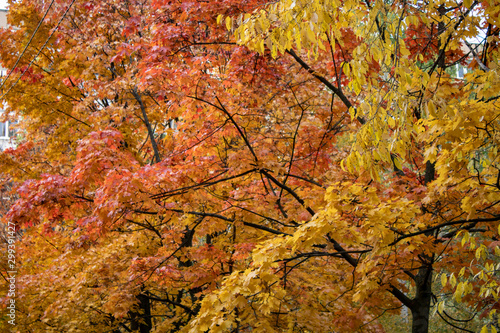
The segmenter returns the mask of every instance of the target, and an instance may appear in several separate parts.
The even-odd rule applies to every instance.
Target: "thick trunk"
[[[432,295],[432,267],[422,267],[415,278],[416,286],[416,295],[412,302],[412,306],[410,308],[412,315],[412,333],[428,333],[429,329],[429,320]]]
[[[131,329],[134,331],[139,330],[140,333],[148,333],[151,331],[152,327],[150,301],[148,297],[141,294],[137,296],[139,303],[139,311],[131,313],[132,319]]]
[[[429,301],[426,299],[422,299],[420,303],[411,309],[412,317],[412,333],[428,333],[429,327],[430,302],[430,298],[429,297]]]
[[[423,264],[414,279],[416,286],[416,293],[415,297],[412,301],[410,308],[412,315],[412,333],[428,333],[429,329],[429,320],[432,296],[432,265],[433,259],[424,255],[422,258]],[[425,185],[427,185],[434,180],[435,174],[435,162],[426,161],[426,166],[424,179]],[[426,233],[427,237],[433,233]]]

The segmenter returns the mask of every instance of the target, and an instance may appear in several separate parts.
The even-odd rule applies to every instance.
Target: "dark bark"
[[[142,114],[143,118],[142,119],[147,128],[148,134],[148,136],[150,139],[154,154],[154,162],[158,164],[161,160],[159,153],[158,147],[154,136],[154,132],[150,123],[147,115],[145,106],[143,101],[141,95],[136,88],[135,88],[130,91],[139,104]]]
[[[421,258],[423,266],[418,271],[414,279],[416,290],[415,296],[411,303],[410,310],[412,314],[412,333],[428,333],[429,329],[429,321],[432,296],[432,265],[433,261],[431,257],[424,255]],[[426,185],[435,179],[435,162],[427,161],[425,170],[424,181]],[[425,235],[431,235],[433,231],[427,231]]]
[[[432,181],[434,180],[435,170],[435,162],[426,161],[426,166],[425,173],[424,182],[426,185]]]
[[[430,265],[420,268],[415,278],[416,288],[416,294],[410,307],[410,310],[412,314],[412,333],[427,333],[429,329],[429,320],[432,295],[432,266]]]
[[[433,258],[423,254],[420,259],[421,259],[423,266],[418,271],[414,279],[416,289],[416,293],[411,305],[409,308],[412,314],[412,333],[428,333],[429,329],[429,321],[432,296],[432,269]],[[435,176],[435,162],[427,161],[425,170],[424,181],[426,185],[434,180]],[[425,235],[432,235],[432,231],[427,231]]]
[[[149,333],[152,328],[151,312],[150,299],[145,295],[141,294],[137,296],[139,302],[138,306],[138,310],[131,313],[132,322],[131,323],[131,327],[132,331],[137,331],[137,330],[141,333]]]
[[[433,260],[432,258],[423,254],[421,258],[423,265],[418,271],[414,279],[416,289],[416,293],[411,305],[409,308],[412,314],[412,333],[428,333],[429,329],[429,321],[432,296],[432,266]],[[433,181],[435,177],[435,162],[427,161],[425,170],[424,181],[426,185]],[[427,231],[425,235],[432,235],[432,231]]]

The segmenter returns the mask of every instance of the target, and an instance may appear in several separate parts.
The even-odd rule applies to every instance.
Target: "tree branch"
[[[131,91],[132,94],[139,104],[143,117],[143,121],[146,125],[147,129],[154,153],[156,163],[159,163],[161,160],[159,153],[158,148],[156,141],[154,137],[154,132],[149,121],[143,101],[140,94],[135,86]]]
[[[289,54],[307,71],[327,87],[341,99],[345,106],[349,109],[352,107],[355,111],[355,116],[357,112],[350,101],[349,101],[340,88],[336,87],[324,77],[318,74],[306,63],[291,49],[286,51]],[[364,118],[356,116],[356,118],[361,124],[365,124],[366,122]]]

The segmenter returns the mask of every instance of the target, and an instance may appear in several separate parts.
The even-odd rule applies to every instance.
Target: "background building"
[[[13,131],[8,121],[6,122],[0,122],[0,150],[4,150],[6,148],[14,146],[12,140],[13,135]],[[7,27],[7,9],[0,9],[0,28]],[[7,69],[0,66],[0,81],[4,78],[7,73]],[[0,109],[0,113],[4,110]]]

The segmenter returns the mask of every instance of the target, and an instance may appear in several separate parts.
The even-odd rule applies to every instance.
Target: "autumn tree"
[[[3,220],[18,225],[17,332],[166,332],[243,331],[384,332],[381,316],[405,308],[411,313],[412,333],[432,330],[431,308],[454,329],[471,330],[467,317],[455,318],[447,307],[459,301],[483,317],[484,330],[496,331],[498,300],[498,246],[500,171],[498,162],[499,16],[497,1],[449,2],[289,0],[277,1],[53,1],[27,0],[10,4],[9,19],[14,29],[3,30],[0,59],[11,71],[2,83],[2,97],[10,117],[19,117],[24,140],[18,147],[1,153],[0,170],[16,188],[11,197],[19,197]],[[457,65],[468,69],[462,79],[453,74]],[[6,307],[5,284],[2,280],[2,301]],[[5,316],[1,325],[9,327]]]

